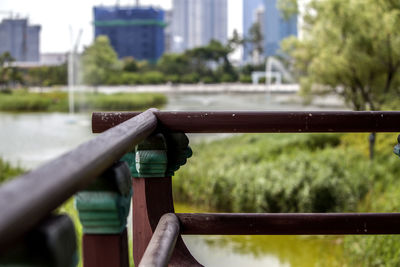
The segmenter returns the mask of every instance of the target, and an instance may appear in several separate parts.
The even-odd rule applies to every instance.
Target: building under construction
[[[0,25],[0,54],[5,52],[9,52],[14,59],[19,62],[38,62],[40,59],[39,44],[40,46],[40,34],[41,26],[37,25],[28,25],[28,19],[12,18],[7,19],[3,19]]]
[[[112,46],[120,58],[127,57],[133,57],[139,60],[148,60],[154,62],[160,58],[164,51],[164,27],[166,26],[164,20],[164,11],[153,7],[142,7],[138,6],[132,7],[122,7],[118,6],[106,7],[102,6],[94,7],[94,15],[95,37],[102,35],[106,35],[110,40]]]

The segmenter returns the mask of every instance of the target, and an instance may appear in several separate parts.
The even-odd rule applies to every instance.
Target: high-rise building
[[[173,52],[181,52],[187,49],[207,45],[212,40],[216,40],[226,44],[227,38],[227,0],[173,0],[173,20],[172,24],[173,46]]]
[[[263,35],[264,43],[264,56],[271,56],[275,55],[279,52],[280,42],[287,37],[291,35],[297,36],[297,16],[293,16],[287,20],[285,20],[282,13],[277,7],[277,0],[243,0],[243,28],[244,38],[249,38],[249,30],[254,23],[259,23]],[[253,48],[251,43],[247,42],[244,46],[243,53],[243,61],[248,62],[253,60],[252,54]]]
[[[250,29],[255,22],[257,22],[257,10],[264,7],[264,5],[263,0],[243,0],[243,37],[247,39],[249,38],[249,33]],[[243,62],[247,62],[251,61],[252,57],[252,53],[253,47],[251,43],[247,42],[244,44],[243,51]]]
[[[264,52],[265,56],[272,56],[277,54],[279,50],[280,46],[280,42],[287,37],[291,35],[297,36],[297,16],[295,15],[288,19],[284,18],[282,13],[277,7],[277,0],[264,0],[265,15],[265,21],[264,28],[265,26],[264,35]]]
[[[9,52],[14,59],[19,62],[38,62],[40,59],[39,44],[40,46],[40,33],[41,27],[38,25],[28,25],[28,19],[11,19],[4,19],[0,24],[0,54],[5,52]]]
[[[166,26],[164,32],[164,40],[165,52],[167,53],[172,52],[173,41],[172,32],[172,10],[169,10],[165,11],[165,22]]]
[[[95,36],[104,35],[108,36],[112,46],[120,58],[133,56],[135,59],[142,60],[156,61],[160,58],[164,51],[164,29],[165,25],[164,18],[164,11],[153,7],[118,7],[120,6],[106,7],[100,6],[94,8],[94,14]]]

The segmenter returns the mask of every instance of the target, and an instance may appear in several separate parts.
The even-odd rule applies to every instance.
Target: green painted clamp
[[[184,133],[167,133],[163,134],[159,133],[149,137],[141,143],[136,146],[134,155],[132,152],[126,154],[122,159],[128,163],[132,176],[145,178],[158,177],[173,176],[175,171],[177,171],[180,167],[186,163],[187,159],[192,156],[192,149],[188,146],[189,140]]]
[[[400,134],[397,139],[398,143],[398,144],[395,145],[394,150],[393,152],[398,156],[400,157]]]
[[[79,261],[75,229],[73,222],[67,215],[63,214],[51,215],[43,221],[9,249],[6,254],[0,253],[0,266],[29,267],[72,267],[77,266]]]
[[[124,162],[120,161],[115,164],[105,172],[93,183],[89,186],[87,190],[79,192],[75,197],[75,205],[79,213],[79,218],[82,225],[84,233],[95,234],[111,234],[120,233],[125,229],[130,207],[132,192],[132,187],[130,171],[128,165]]]

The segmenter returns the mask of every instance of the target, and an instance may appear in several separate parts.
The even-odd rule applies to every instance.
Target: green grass
[[[159,107],[166,103],[167,100],[165,95],[156,93],[118,93],[109,95],[97,93],[75,93],[75,111],[100,110],[117,110],[121,111],[128,110],[141,110],[152,107]],[[57,91],[45,93],[30,93],[24,90],[17,90],[10,93],[0,93],[0,111],[26,112],[27,111],[52,111],[67,112],[69,108],[68,105],[68,93]]]

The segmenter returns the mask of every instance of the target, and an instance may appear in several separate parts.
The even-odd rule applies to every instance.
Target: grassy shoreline
[[[108,95],[99,93],[75,93],[75,103],[74,105],[75,111],[102,110],[116,110],[120,111],[131,110],[142,110],[151,107],[159,107],[163,105],[168,101],[165,95],[157,93],[117,93]],[[69,108],[68,101],[68,94],[65,92],[57,91],[42,93],[31,93],[24,90],[17,90],[5,93],[0,93],[0,111],[19,112],[68,112]]]

